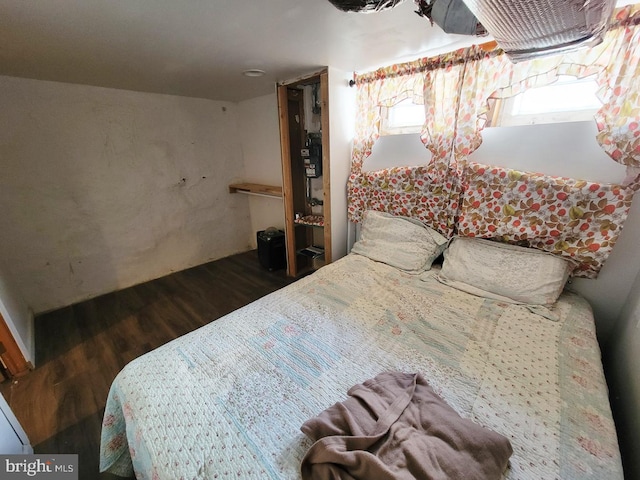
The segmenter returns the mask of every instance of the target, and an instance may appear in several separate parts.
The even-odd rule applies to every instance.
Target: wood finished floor
[[[4,382],[1,386],[2,392],[27,434],[36,453],[79,453],[79,478],[89,480],[122,478],[98,472],[100,431],[107,394],[112,380],[124,365],[133,359],[175,338],[210,322],[293,281],[285,276],[285,271],[270,272],[260,267],[256,250],[212,262],[39,316],[35,319],[36,369],[14,382]]]

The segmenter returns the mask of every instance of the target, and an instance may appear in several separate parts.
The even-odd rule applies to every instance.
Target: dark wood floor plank
[[[121,477],[98,473],[100,429],[108,390],[117,373],[131,360],[179,336],[194,330],[293,281],[285,276],[284,271],[270,272],[260,267],[256,251],[250,251],[186,270],[149,282],[105,295],[39,316],[35,319],[36,369],[14,382],[3,382],[0,389],[26,432],[37,453],[79,453],[79,479],[113,479]]]

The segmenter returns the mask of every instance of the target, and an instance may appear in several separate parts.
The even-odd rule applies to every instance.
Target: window
[[[496,101],[489,115],[490,120],[486,127],[527,125],[584,121],[590,121],[602,104],[596,95],[598,86],[594,77],[578,79],[572,76],[561,75],[556,82],[549,85],[529,89],[516,96]],[[391,107],[382,107],[381,136],[420,133],[425,120],[425,106],[413,103],[412,99],[406,99]]]
[[[558,80],[552,84],[527,90],[516,96],[496,101],[489,126],[508,126],[583,121],[592,120],[593,116],[602,105],[596,95],[598,87],[597,83],[593,77],[580,79],[570,76],[559,76]]]
[[[411,99],[407,99],[391,107],[382,107],[382,114],[381,135],[393,135],[413,133],[420,133],[423,124],[425,120],[425,114],[424,105],[414,104]]]

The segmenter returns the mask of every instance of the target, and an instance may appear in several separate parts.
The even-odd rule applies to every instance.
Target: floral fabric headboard
[[[450,238],[454,232],[454,217],[451,213],[459,208],[455,199],[459,190],[455,176],[450,176],[449,167],[442,162],[422,166],[399,167],[370,172],[352,171],[348,185],[348,214],[351,221],[358,223],[366,210],[375,210],[417,219]]]
[[[634,189],[619,186],[523,172],[473,163],[469,163],[462,171],[462,190],[459,213],[456,223],[457,235],[499,239],[505,242],[523,245],[547,251],[571,259],[578,264],[573,276],[595,278],[612,249],[622,229],[632,202]]]
[[[360,222],[363,212],[370,209],[418,219],[449,238],[454,235],[482,237],[544,250],[572,260],[577,264],[573,276],[596,278],[619,236],[633,200],[634,188],[577,180],[472,163],[467,163],[459,170],[435,170],[431,167],[401,167],[371,172],[352,173],[349,183],[348,213],[351,221]]]

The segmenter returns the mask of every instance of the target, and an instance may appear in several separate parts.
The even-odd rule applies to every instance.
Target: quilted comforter
[[[470,295],[438,282],[436,269],[419,276],[407,274],[353,253],[280,290],[130,362],[115,379],[110,390],[103,422],[101,449],[101,470],[142,479],[208,479],[213,478],[300,479],[300,462],[312,443],[299,429],[304,422],[343,398],[350,387],[385,371],[420,372],[438,394],[462,416],[508,437],[514,451],[504,475],[506,479],[623,479],[622,466],[590,307],[583,298],[565,291],[552,309],[557,322],[518,306]]]

